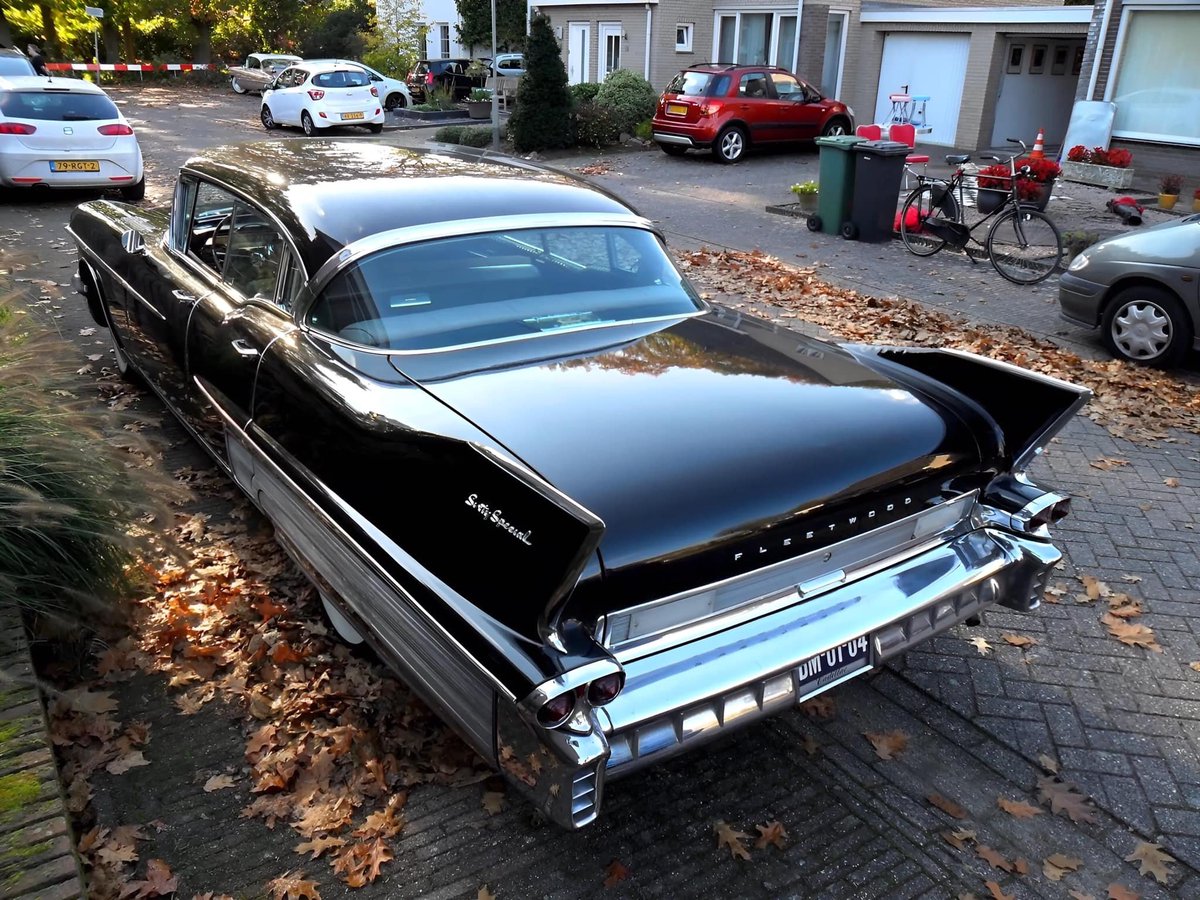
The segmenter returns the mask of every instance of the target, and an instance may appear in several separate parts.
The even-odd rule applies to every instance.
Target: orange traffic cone
[[[1028,154],[1030,159],[1040,159],[1045,157],[1044,146],[1044,129],[1039,129],[1032,151]]]

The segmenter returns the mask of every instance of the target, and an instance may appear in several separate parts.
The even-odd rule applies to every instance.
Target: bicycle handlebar
[[[1022,140],[1013,138],[1008,138],[1006,142],[1017,144],[1022,148],[1022,152],[1027,152],[1027,146]]]

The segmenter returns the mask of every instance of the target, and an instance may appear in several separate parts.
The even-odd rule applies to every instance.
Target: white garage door
[[[932,128],[932,132],[917,135],[919,142],[954,146],[955,137],[969,52],[969,36],[956,34],[892,33],[885,37],[874,122],[889,123],[892,105],[888,95],[902,92],[904,85],[908,85],[908,94],[929,96],[926,125]]]

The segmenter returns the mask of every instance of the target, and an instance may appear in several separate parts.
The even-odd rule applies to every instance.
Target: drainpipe
[[[797,0],[796,46],[794,50],[794,58],[786,68],[795,73],[799,71],[799,54],[802,31],[802,17],[804,0]]]
[[[652,18],[653,19],[651,3],[645,4],[646,18],[646,42],[644,58],[644,77],[648,82],[650,79],[651,51]]]
[[[1100,27],[1098,34],[1087,93],[1085,100],[1092,100],[1098,80],[1101,61],[1106,41],[1114,0],[1105,0],[1104,10]]]

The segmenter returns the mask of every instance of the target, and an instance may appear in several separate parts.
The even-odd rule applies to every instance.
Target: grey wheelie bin
[[[886,242],[893,237],[896,212],[906,156],[913,149],[904,143],[889,141],[865,141],[855,145],[853,154],[855,162],[854,191],[848,219],[840,226],[843,238],[868,242]]]
[[[819,149],[819,186],[817,214],[808,218],[807,223],[810,230],[837,235],[849,215],[851,200],[854,190],[855,164],[853,147],[865,140],[852,134],[817,138],[816,143]]]

